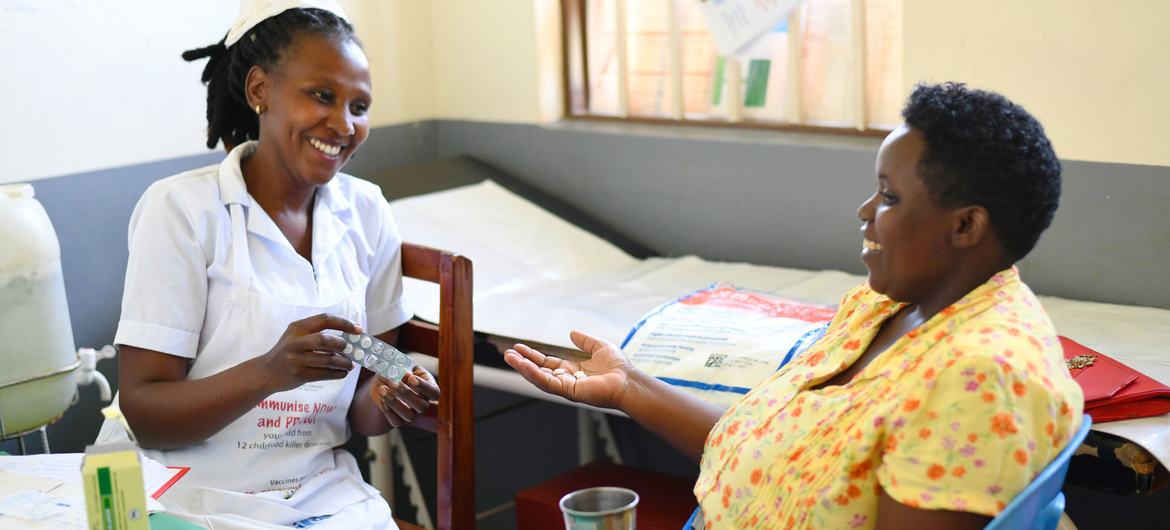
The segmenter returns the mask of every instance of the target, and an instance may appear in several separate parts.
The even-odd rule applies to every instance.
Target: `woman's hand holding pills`
[[[590,359],[578,362],[546,355],[523,344],[518,344],[504,353],[505,361],[527,380],[544,391],[570,400],[603,408],[618,408],[629,381],[629,372],[634,369],[624,354],[616,345],[574,330],[570,335],[572,342],[580,349],[590,355]]]
[[[378,375],[370,390],[370,396],[377,405],[392,427],[398,427],[411,422],[429,407],[431,402],[440,399],[440,390],[432,374],[420,366],[415,366],[410,373],[406,374],[399,383]]]
[[[275,392],[296,388],[308,382],[344,378],[353,367],[353,362],[339,354],[346,344],[344,339],[325,330],[332,330],[348,333],[362,333],[360,326],[337,315],[320,314],[290,323],[285,332],[269,352],[257,359],[261,368],[266,387]]]

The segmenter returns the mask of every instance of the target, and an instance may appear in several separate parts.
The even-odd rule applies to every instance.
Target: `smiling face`
[[[324,185],[341,169],[368,136],[368,110],[371,103],[371,82],[367,58],[357,43],[350,39],[314,34],[302,34],[289,46],[274,72],[267,72],[257,67],[248,75],[247,88],[250,106],[261,105],[265,111],[260,115],[260,150],[274,150],[274,158],[285,174],[301,184],[315,186]]]
[[[931,196],[918,170],[918,165],[925,148],[923,133],[903,125],[887,136],[878,152],[876,167],[878,179],[877,191],[858,208],[863,239],[861,258],[868,270],[868,280],[871,288],[895,300],[912,303],[927,299],[944,284],[956,267],[955,233],[962,222],[961,209],[940,208]]]

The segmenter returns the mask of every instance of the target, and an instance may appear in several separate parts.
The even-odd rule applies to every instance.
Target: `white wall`
[[[428,1],[410,0],[342,0],[342,6],[353,23],[370,61],[374,95],[374,103],[370,111],[371,127],[430,119],[435,114],[435,96],[433,86],[433,51],[431,24],[431,11]]]
[[[936,0],[904,0],[905,56],[905,79],[907,88],[919,80],[935,81],[960,80],[1001,92],[1033,112],[1045,126],[1059,157],[1070,159],[1170,166],[1170,2],[1163,0],[1131,0],[1124,2],[1101,2],[1097,0],[989,0],[977,2],[940,2]]]
[[[165,2],[146,0],[106,0],[99,2],[76,0],[6,2],[0,10],[0,67],[6,79],[0,85],[0,103],[5,126],[0,127],[0,182],[22,181],[204,152],[204,88],[198,80],[204,63],[187,63],[178,56],[185,50],[221,39],[238,9],[234,1],[180,0]]]
[[[182,51],[221,40],[238,12],[239,0],[10,0],[0,3],[0,92],[0,183],[24,181],[204,153],[206,88],[198,81],[206,60],[188,64],[179,57]],[[370,112],[373,126],[427,119],[434,115],[431,58],[430,7],[422,0],[342,0],[371,58],[375,103]]]
[[[9,0],[0,4],[0,69],[7,77],[0,85],[0,112],[6,126],[0,129],[0,183],[22,181],[207,152],[204,148],[204,88],[198,81],[204,62],[186,63],[178,57],[181,51],[218,40],[235,17],[239,0]],[[1090,0],[1020,2],[1012,0],[968,3],[904,0],[905,56],[904,83],[956,79],[1003,92],[1040,116],[1063,159],[1170,165],[1170,67],[1170,1],[1134,0],[1121,9]],[[378,126],[436,118],[522,123],[548,122],[560,117],[559,1],[555,0],[342,0],[371,59],[375,99],[370,124]]]
[[[541,116],[538,77],[539,73],[534,2],[552,3],[552,0],[430,0],[434,55],[434,84],[437,117],[500,122],[538,122]]]

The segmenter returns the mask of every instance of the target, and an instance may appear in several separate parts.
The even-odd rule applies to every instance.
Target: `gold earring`
[[[264,109],[262,105],[261,104],[257,104],[255,108],[255,111],[257,115],[259,115],[263,113]]]

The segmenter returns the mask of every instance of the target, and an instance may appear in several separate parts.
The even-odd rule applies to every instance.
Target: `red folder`
[[[1099,352],[1090,349],[1068,338],[1059,337],[1070,373],[1083,390],[1085,401],[1084,410],[1097,423],[1155,416],[1170,413],[1170,388]]]

